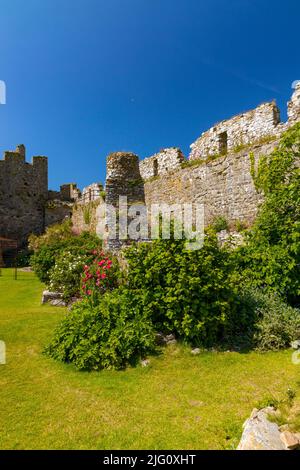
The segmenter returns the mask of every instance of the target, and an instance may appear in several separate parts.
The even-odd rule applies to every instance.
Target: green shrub
[[[257,349],[264,350],[277,350],[289,347],[292,341],[300,338],[300,310],[290,307],[275,295],[264,293],[257,291],[256,296],[257,303],[256,310],[257,321],[255,327],[255,332],[254,339]]]
[[[73,297],[85,296],[89,297],[91,303],[95,304],[105,291],[118,287],[119,271],[118,262],[116,258],[105,253],[101,250],[94,250],[84,253],[77,249],[72,251],[66,250],[61,252],[56,259],[55,264],[49,271],[49,287],[52,291],[62,292],[64,300],[69,300]]]
[[[185,249],[185,240],[158,240],[151,243],[140,243],[126,250],[125,255],[128,263],[127,276],[128,287],[142,299],[144,309],[148,316],[152,318],[155,328],[167,332],[172,332],[181,338],[191,343],[207,346],[221,341],[225,333],[230,327],[234,318],[237,325],[241,328],[249,322],[248,312],[239,310],[239,300],[234,283],[231,280],[232,266],[230,252],[225,248],[219,247],[216,235],[211,234],[206,236],[205,242],[202,249],[193,251]]]
[[[279,145],[272,154],[261,158],[256,171],[252,156],[252,175],[257,189],[264,194],[265,199],[254,225],[248,235],[245,246],[241,247],[236,253],[238,259],[239,269],[242,273],[243,280],[249,284],[262,288],[266,288],[281,295],[283,299],[294,306],[300,305],[300,170],[299,166],[300,150],[300,122],[283,135]]]
[[[216,233],[220,232],[224,230],[228,230],[229,225],[227,219],[223,216],[219,216],[215,218],[212,224],[212,228],[216,231]]]
[[[128,291],[118,290],[104,295],[100,303],[92,307],[89,302],[85,301],[75,304],[73,308],[66,316],[55,332],[55,336],[51,343],[46,349],[46,353],[57,360],[74,364],[80,370],[122,369],[129,364],[134,365],[141,358],[154,351],[154,333],[151,321],[143,310],[140,302],[136,302],[137,298]]]
[[[289,347],[292,341],[300,338],[300,310],[293,308],[284,302],[281,297],[267,290],[256,288],[240,287],[239,292],[240,307],[231,317],[232,322],[228,325],[225,336],[225,340],[228,345],[239,346],[249,349],[257,349],[262,351],[283,349]],[[241,315],[249,319],[240,330],[239,326],[240,322],[234,315]]]
[[[61,257],[62,253],[67,252],[73,253],[75,255],[80,255],[84,256],[91,255],[92,250],[101,248],[101,240],[95,235],[86,232],[78,236],[71,233],[61,237],[51,237],[50,240],[43,235],[40,239],[37,240],[38,244],[35,244],[35,250],[33,255],[31,258],[31,264],[35,272],[41,281],[47,284],[50,282],[50,271],[54,266],[57,259]]]
[[[54,245],[63,240],[65,240],[73,236],[72,229],[72,222],[68,219],[63,222],[58,224],[54,224],[48,227],[45,232],[41,235],[35,235],[33,234],[29,236],[29,249],[34,252],[39,251],[43,246]]]
[[[90,254],[84,255],[77,254],[76,252],[62,251],[56,259],[55,264],[49,271],[49,287],[51,291],[57,291],[62,293],[64,300],[68,300],[79,295],[80,293],[80,285],[83,272],[83,268],[90,258]]]

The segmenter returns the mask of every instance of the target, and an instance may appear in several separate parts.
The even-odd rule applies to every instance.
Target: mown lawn
[[[20,273],[18,281],[13,280],[12,270],[3,270],[0,279],[0,340],[6,341],[7,353],[7,364],[0,366],[0,449],[212,449],[235,448],[241,434],[242,424],[257,403],[272,395],[281,399],[288,387],[299,390],[300,367],[292,364],[291,351],[263,354],[254,353],[245,354],[208,352],[194,357],[184,346],[170,346],[159,356],[151,359],[151,365],[147,368],[138,367],[119,372],[82,373],[77,371],[71,366],[58,363],[42,355],[43,346],[49,341],[55,327],[64,314],[65,309],[39,305],[43,287],[32,273]]]

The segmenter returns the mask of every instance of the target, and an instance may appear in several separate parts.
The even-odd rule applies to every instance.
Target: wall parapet
[[[265,103],[252,110],[234,117],[228,120],[225,120],[217,124],[207,131],[202,134],[191,146],[190,160],[203,159],[216,154],[224,155],[233,151],[240,146],[252,144],[261,139],[268,136],[273,136],[278,134],[278,126],[280,123],[280,111],[274,101],[269,103]]]
[[[160,176],[170,171],[173,171],[180,168],[183,161],[185,161],[185,157],[180,149],[175,147],[163,149],[159,152],[152,156],[144,159],[140,161],[139,165],[141,177],[145,180],[156,176]]]

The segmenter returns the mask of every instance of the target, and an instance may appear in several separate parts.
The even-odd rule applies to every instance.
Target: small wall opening
[[[154,176],[158,176],[158,162],[156,158],[153,161],[153,174]]]
[[[228,136],[227,132],[222,132],[224,133],[219,134],[218,138],[219,146],[219,153],[222,155],[226,154],[228,150]]]

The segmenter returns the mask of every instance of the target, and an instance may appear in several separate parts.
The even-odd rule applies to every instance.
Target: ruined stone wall
[[[119,195],[127,198],[128,209],[133,205],[145,205],[145,199],[144,182],[140,173],[138,156],[132,153],[118,152],[109,155],[107,159],[107,172],[105,189],[106,191],[106,204],[116,209],[118,216],[122,210],[119,205]],[[122,241],[119,238],[118,226],[117,224],[116,238],[108,238],[107,243],[109,248],[116,249],[120,247],[121,245],[126,244],[126,240]],[[108,233],[114,237],[114,235],[110,229],[114,224],[113,218],[110,213],[107,218],[107,227]],[[131,219],[129,216],[126,224],[130,224]],[[127,212],[125,216],[127,218]]]
[[[81,197],[81,193],[79,189],[77,188],[77,184],[75,183],[69,183],[60,186],[60,190],[58,194],[58,199],[62,200],[63,201],[75,201]]]
[[[224,216],[233,227],[237,221],[250,225],[256,216],[259,205],[263,197],[256,192],[251,174],[250,157],[250,151],[254,154],[256,161],[262,155],[270,154],[278,142],[274,142],[267,144],[254,146],[250,149],[227,155],[206,163],[199,161],[198,165],[193,164],[170,174],[145,183],[145,199],[148,208],[153,204],[199,203],[204,204],[205,220],[206,225],[212,222],[217,216]]]
[[[0,160],[0,236],[16,239],[20,242],[24,241],[31,232],[36,233],[40,233],[44,230],[45,222],[44,206],[48,196],[48,165],[47,158],[38,156],[32,158],[32,162],[28,164],[25,160],[25,146],[19,145],[14,152],[4,152],[4,160]]]
[[[100,199],[103,191],[103,185],[100,183],[94,183],[82,189],[81,202],[86,203]]]
[[[139,162],[139,166],[141,177],[145,180],[156,176],[166,174],[166,173],[177,169],[181,167],[181,163],[185,160],[185,158],[182,152],[179,148],[168,148],[162,150],[156,154]]]
[[[69,201],[64,201],[57,199],[52,200],[48,200],[45,205],[45,228],[51,225],[56,224],[61,222],[67,218],[71,218],[72,214],[73,203]]]
[[[229,153],[239,146],[257,142],[266,137],[277,135],[284,130],[278,128],[280,121],[280,112],[275,102],[262,104],[255,109],[243,114],[234,117],[234,118],[221,122],[202,134],[200,138],[194,143],[191,146],[190,160],[200,159],[204,159],[212,155]]]
[[[97,213],[99,206],[105,204],[104,199],[101,197],[93,201],[85,203],[78,202],[73,205],[72,212],[72,229],[75,234],[79,234],[85,231],[95,233],[97,228],[98,220],[98,213]]]
[[[295,90],[292,96],[291,100],[288,104],[288,116],[290,124],[292,124],[300,120],[300,82],[298,82],[295,87]]]

